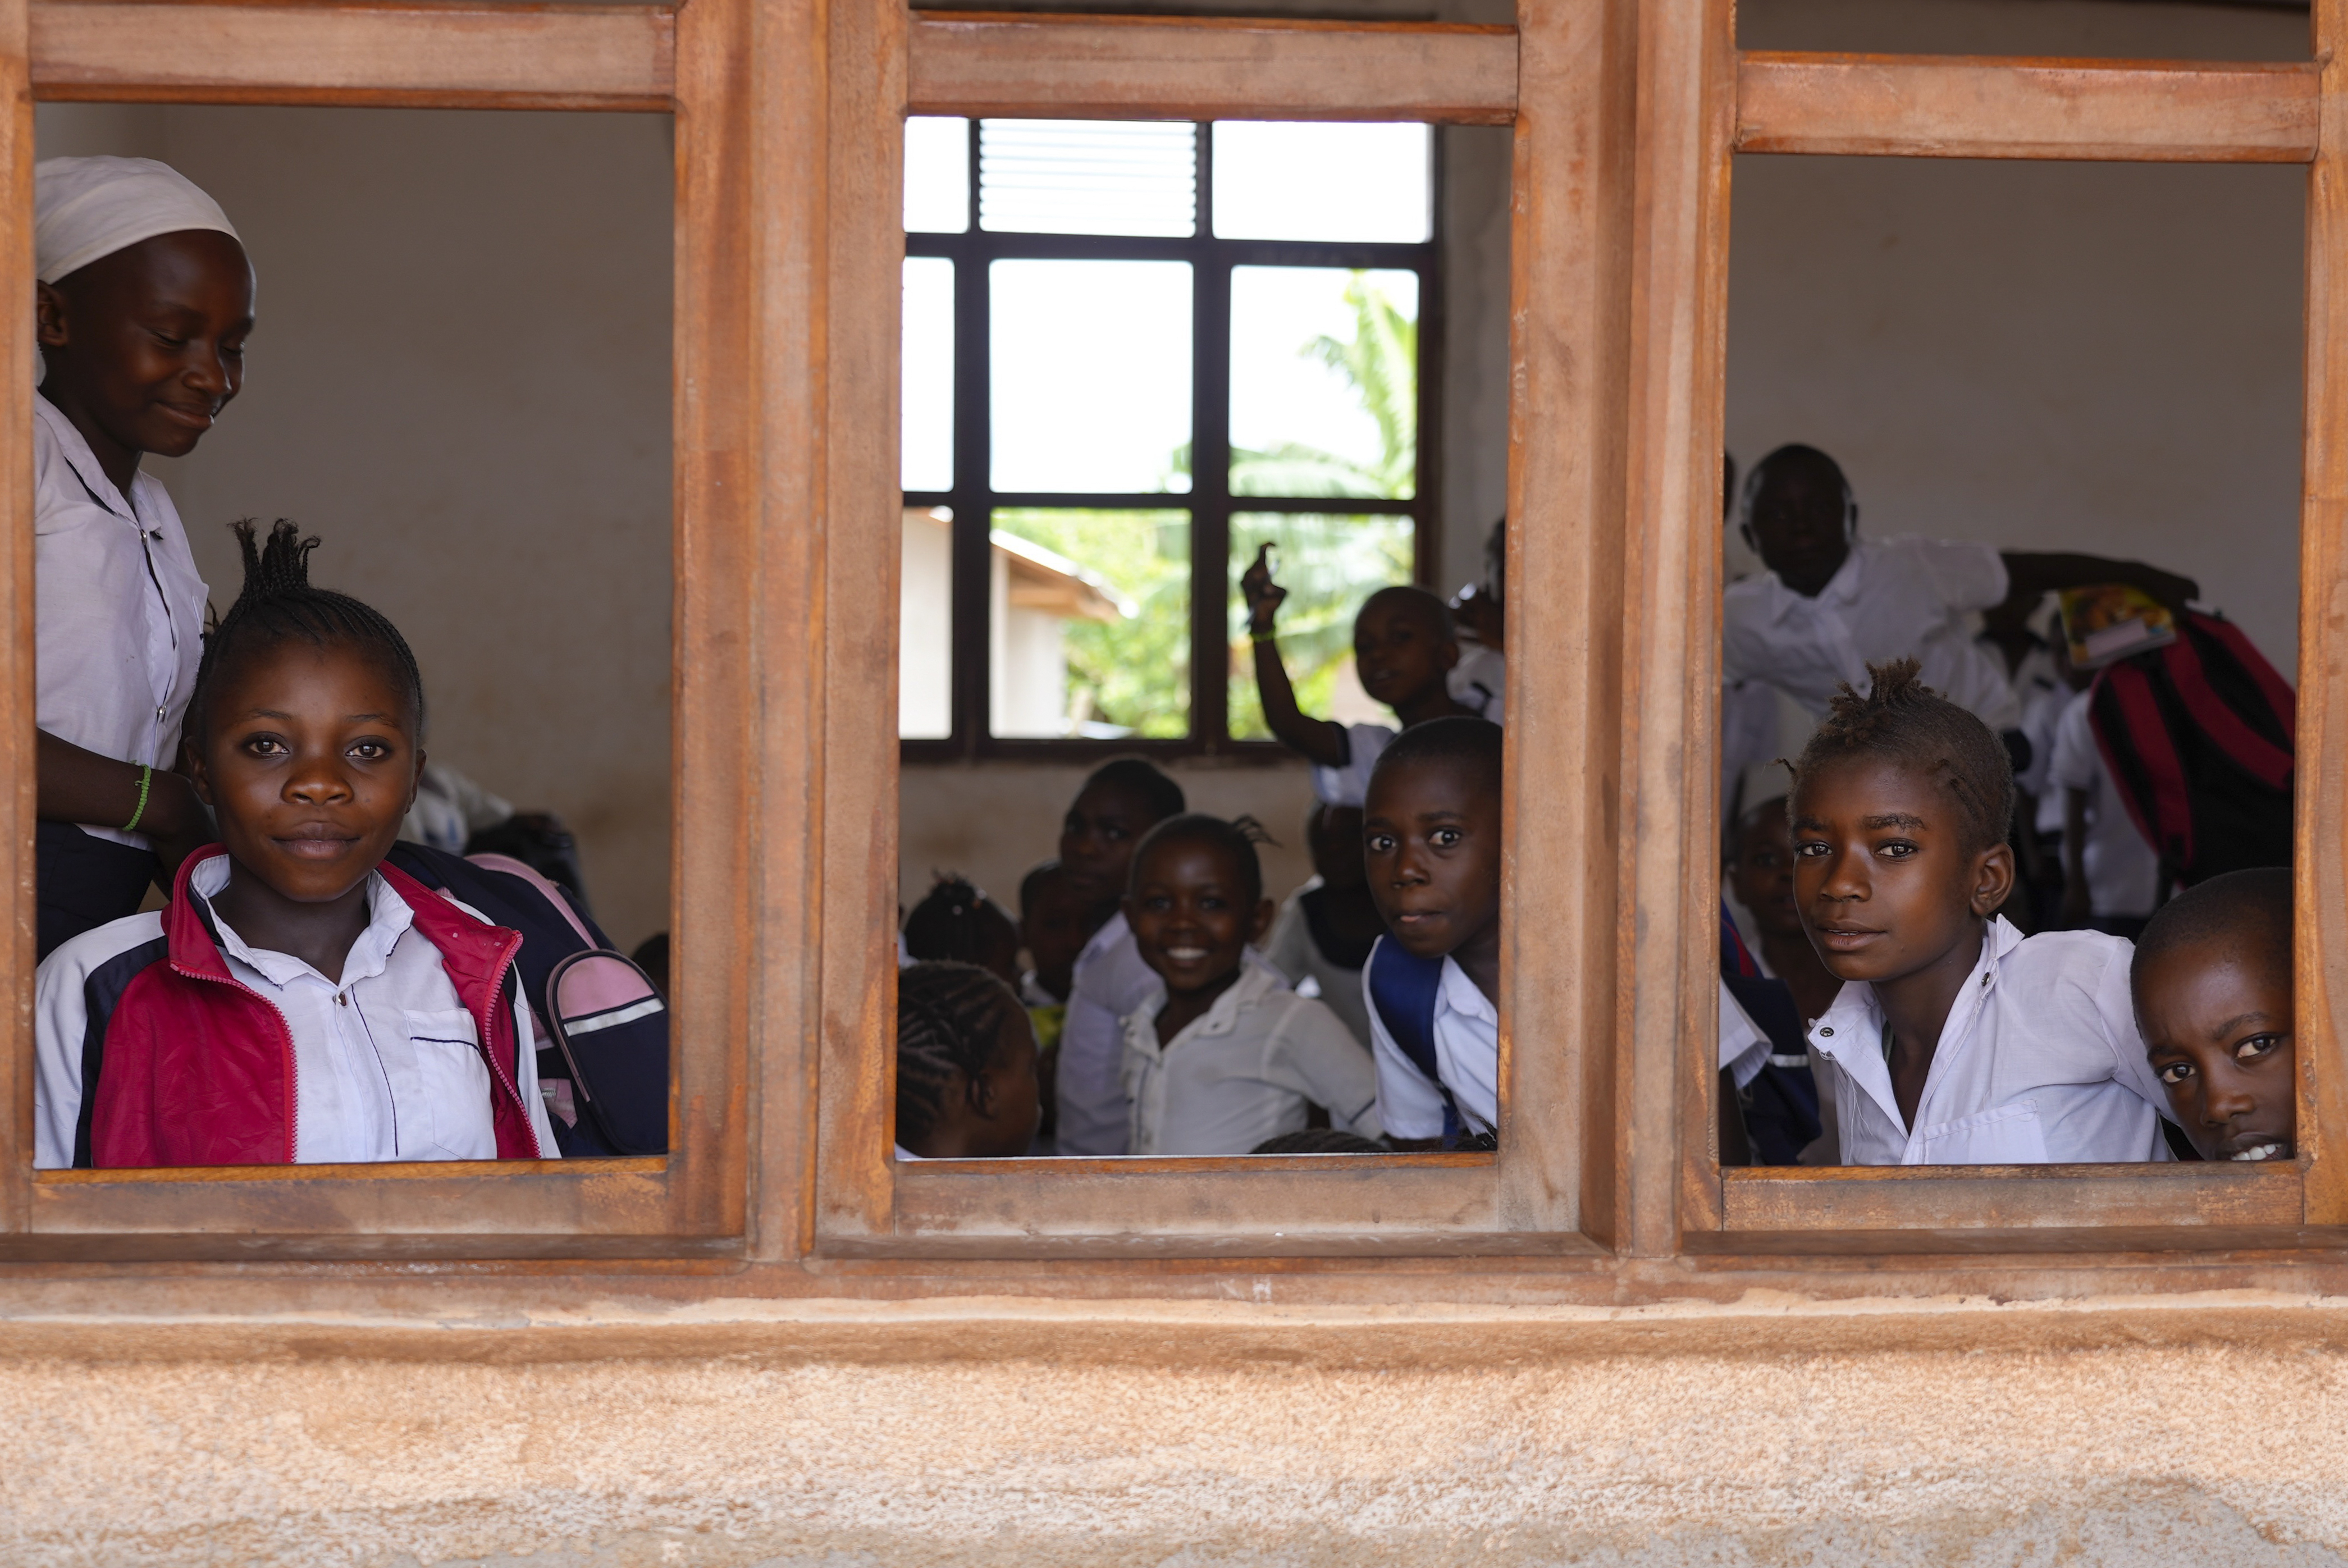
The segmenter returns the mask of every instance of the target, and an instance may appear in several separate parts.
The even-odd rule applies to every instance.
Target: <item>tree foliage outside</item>
[[[1139,606],[1137,616],[1113,624],[1072,621],[1065,625],[1070,720],[1116,726],[1140,737],[1178,738],[1189,735],[1190,537],[1188,513],[1002,508],[992,523],[1095,571]],[[1362,599],[1379,586],[1411,581],[1413,523],[1407,517],[1247,513],[1233,515],[1229,564],[1233,645],[1229,729],[1238,738],[1266,738],[1235,583],[1261,542],[1275,545],[1281,583],[1291,590],[1280,623],[1282,646],[1304,711],[1323,713],[1351,656],[1351,623]],[[1264,451],[1232,449],[1230,489],[1234,496],[1409,499],[1416,482],[1417,324],[1358,270],[1344,290],[1354,318],[1351,339],[1317,335],[1296,351],[1326,365],[1344,379],[1379,430],[1380,452],[1371,462],[1291,442]],[[1189,444],[1169,455],[1167,480],[1191,473]]]
[[[1188,511],[1121,511],[1073,509],[998,509],[992,526],[1031,541],[1097,573],[1138,606],[1134,617],[1111,623],[1071,619],[1063,625],[1068,684],[1066,710],[1072,722],[1108,725],[1150,738],[1182,738],[1189,733],[1189,696],[1190,530]]]

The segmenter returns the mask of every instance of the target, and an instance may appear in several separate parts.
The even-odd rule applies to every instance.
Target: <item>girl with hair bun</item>
[[[516,957],[524,938],[386,861],[423,769],[424,693],[415,657],[392,623],[361,601],[309,584],[307,557],[319,542],[281,521],[259,548],[250,521],[236,525],[244,560],[244,588],[206,642],[187,721],[191,788],[216,814],[220,841],[185,858],[166,910],[120,918],[67,941],[41,964],[36,981],[36,1166],[95,1168],[553,1158],[559,1153],[539,1087],[529,1009]]]

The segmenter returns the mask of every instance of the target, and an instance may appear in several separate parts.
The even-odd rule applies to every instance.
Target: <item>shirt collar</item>
[[[43,420],[58,440],[61,453],[91,496],[108,511],[137,524],[135,509],[105,472],[81,432],[59,408],[36,392],[33,399],[36,417]]]
[[[1452,958],[1447,956],[1443,964],[1438,998],[1440,1005],[1451,1012],[1498,1025],[1497,1011],[1491,1002]]]
[[[1873,1097],[1897,1124],[1901,1122],[1882,1047],[1884,1016],[1871,983],[1847,982],[1825,1015],[1812,1024],[1808,1040],[1820,1054],[1829,1057]],[[1926,1090],[1941,1077],[1973,1033],[1972,1025],[1994,984],[1999,966],[2025,938],[2001,915],[1989,923],[1980,956],[1951,1006],[1927,1076]]]
[[[1252,961],[1252,952],[1243,962],[1240,978],[1218,995],[1207,1013],[1185,1027],[1176,1037],[1224,1036],[1235,1030],[1241,1012],[1257,1004],[1268,992],[1288,989],[1285,979],[1260,961]],[[1148,1000],[1137,1011],[1134,1016],[1151,1020],[1165,1005],[1167,995],[1162,980],[1155,980]],[[1153,1042],[1156,1038],[1154,1027],[1148,1033]]]
[[[292,955],[251,946],[213,910],[211,923],[223,953],[242,962],[281,988],[306,976],[338,991],[383,974],[393,948],[413,924],[414,912],[381,875],[371,872],[367,880],[371,920],[346,954],[339,985],[329,982],[309,964]],[[189,890],[210,908],[211,902],[227,883],[231,859],[223,852],[195,868]]]
[[[1860,594],[1866,558],[1872,552],[1869,540],[1851,539],[1846,559],[1817,596],[1801,595],[1785,584],[1774,571],[1766,573],[1766,580],[1772,588],[1772,608],[1775,618],[1782,620],[1803,611],[1804,606],[1831,605],[1841,606],[1856,602]]]

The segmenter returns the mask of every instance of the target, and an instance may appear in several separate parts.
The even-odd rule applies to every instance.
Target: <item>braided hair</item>
[[[1263,879],[1257,845],[1277,843],[1256,819],[1246,814],[1228,820],[1209,814],[1192,812],[1170,817],[1155,825],[1136,848],[1132,861],[1132,875],[1137,881],[1146,859],[1159,845],[1176,841],[1204,842],[1220,848],[1230,855],[1245,894],[1244,903],[1250,911],[1263,898]]]
[[[1976,853],[2005,841],[2016,799],[2011,758],[2003,741],[1980,718],[1921,683],[1918,659],[1903,657],[1869,667],[1872,687],[1864,696],[1845,682],[1831,702],[1829,715],[1791,766],[1797,790],[1831,762],[1862,756],[1890,759],[1922,771],[1942,786],[1955,799],[1962,820],[1965,852]]]
[[[994,1066],[1003,1028],[1012,1014],[1025,1012],[1017,998],[998,976],[973,965],[938,961],[915,963],[898,973],[895,1140],[909,1145],[925,1140],[937,1125],[944,1108],[944,1099],[957,1075],[969,1081]]]
[[[308,553],[322,542],[316,536],[303,537],[294,522],[281,519],[271,527],[265,544],[256,544],[256,523],[248,518],[230,525],[239,540],[245,578],[238,597],[206,634],[190,712],[191,738],[200,743],[208,726],[209,706],[232,660],[283,643],[299,640],[320,647],[332,644],[355,647],[376,658],[413,703],[417,737],[423,733],[425,702],[419,668],[407,640],[382,613],[348,595],[309,583]]]

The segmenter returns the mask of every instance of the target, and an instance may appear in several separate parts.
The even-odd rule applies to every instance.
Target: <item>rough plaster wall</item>
[[[557,810],[578,834],[591,895],[612,936],[625,947],[668,924],[669,817],[671,146],[665,117],[634,115],[41,105],[37,129],[42,154],[115,152],[165,158],[212,191],[239,227],[256,263],[259,310],[244,393],[190,459],[149,462],[175,498],[216,603],[225,607],[242,577],[224,523],[238,516],[294,517],[321,532],[318,580],[367,598],[398,624],[419,656],[432,710],[427,750],[521,807]]]
[[[0,1425],[0,1562],[53,1568],[290,1564],[764,1565],[1337,1564],[2230,1564],[2306,1568],[2348,1561],[2348,1363],[2333,1337],[2210,1310],[2199,1334],[2137,1345],[2119,1312],[2080,1342],[2033,1345],[2030,1333],[1919,1348],[1898,1313],[1840,1342],[1807,1342],[1776,1313],[1660,1315],[1642,1349],[1609,1338],[1600,1314],[1403,1325],[1261,1312],[1148,1314],[1122,1326],[1045,1308],[1005,1322],[977,1303],[843,1340],[801,1323],[771,1322],[678,1357],[570,1358],[557,1328],[509,1336],[502,1350],[444,1331],[368,1336],[314,1325],[296,1340],[147,1350],[82,1330],[79,1350],[0,1362],[0,1408],[38,1414]]]
[[[2296,669],[2305,171],[2296,168],[1750,157],[1737,160],[1732,217],[1727,448],[1746,465],[1782,442],[1803,440],[1835,454],[1853,480],[1865,531],[1975,539],[2013,548],[2077,550],[2150,561],[2192,576],[2287,675]],[[2015,5],[1968,0],[1750,0],[1738,10],[1746,47],[2281,59],[2306,56],[2308,19],[2287,11],[2063,0]],[[1730,573],[1756,564],[1732,540]]]
[[[933,872],[961,872],[1016,915],[1018,883],[1029,867],[1056,854],[1062,817],[1089,769],[1083,765],[991,762],[973,767],[960,764],[908,766],[901,773],[900,899],[908,910],[928,892]],[[1233,766],[1185,759],[1170,763],[1167,770],[1182,785],[1189,808],[1226,817],[1254,815],[1279,842],[1260,849],[1268,895],[1278,899],[1313,873],[1303,842],[1303,822],[1314,798],[1303,763]]]

